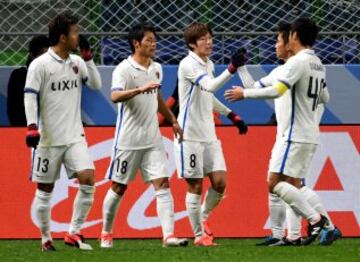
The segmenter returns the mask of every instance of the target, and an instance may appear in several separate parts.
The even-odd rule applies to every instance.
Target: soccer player
[[[69,13],[62,13],[49,22],[49,35],[50,47],[47,52],[37,58],[30,64],[25,87],[25,109],[28,127],[26,138],[27,145],[33,148],[32,155],[32,181],[38,184],[33,203],[41,232],[42,251],[55,251],[50,231],[50,220],[51,206],[50,202],[55,182],[59,178],[61,165],[64,164],[69,178],[77,178],[80,185],[74,202],[71,223],[64,240],[66,244],[86,250],[92,250],[91,246],[85,243],[80,231],[82,225],[86,219],[93,202],[95,189],[94,184],[94,166],[88,151],[81,119],[81,95],[82,83],[86,83],[90,88],[101,89],[101,81],[99,73],[93,61],[90,49],[80,49],[81,57],[71,54],[79,45],[79,34],[78,19]]]
[[[132,54],[114,69],[112,79],[111,100],[118,105],[118,116],[115,133],[114,150],[111,163],[109,167],[107,177],[112,180],[112,186],[108,191],[103,203],[103,225],[101,237],[101,247],[110,249],[113,245],[112,235],[114,220],[121,201],[127,188],[128,183],[134,179],[138,169],[140,169],[145,182],[149,182],[154,186],[156,193],[157,213],[162,227],[163,239],[163,246],[185,246],[189,243],[187,239],[178,238],[174,236],[174,217],[173,198],[170,190],[167,169],[167,158],[160,131],[157,116],[157,111],[161,112],[172,125],[175,135],[182,141],[182,131],[175,117],[167,107],[160,93],[160,88],[163,75],[161,64],[152,61],[156,48],[156,35],[153,27],[145,24],[139,24],[132,27],[127,35]]]
[[[244,126],[242,122],[240,117],[236,115],[237,114],[220,102],[214,97],[214,110],[213,114],[214,120],[215,125],[222,125],[223,123],[221,119],[220,120],[220,115],[223,115],[229,118],[232,122],[238,129],[240,134],[244,132],[243,126]],[[172,94],[168,97],[166,101],[165,101],[167,106],[174,114],[177,118],[179,111],[179,101],[178,92],[179,94],[178,87],[178,79],[176,82],[176,86]],[[158,113],[158,117],[160,126],[164,126],[168,124],[166,120],[162,114]]]
[[[316,239],[329,220],[313,207],[309,203],[306,199],[306,190],[300,189],[299,181],[307,175],[316,147],[319,142],[319,126],[317,120],[316,111],[318,104],[322,102],[326,103],[330,99],[325,82],[325,68],[312,49],[318,33],[318,27],[310,20],[306,18],[300,18],[292,22],[289,39],[289,45],[294,54],[281,69],[281,73],[277,74],[275,83],[268,87],[252,89],[243,89],[239,87],[226,91],[225,96],[228,100],[233,101],[249,98],[262,99],[277,98],[285,95],[282,105],[277,108],[278,130],[277,139],[273,149],[269,167],[269,175],[268,180],[269,192],[277,195],[297,213],[309,221],[308,238],[303,241],[303,245],[308,245]]]
[[[256,245],[268,245],[272,246],[277,245],[295,245],[300,244],[301,234],[301,217],[292,210],[290,206],[286,205],[276,194],[269,193],[269,206],[272,236],[268,238],[263,242]],[[310,200],[309,203],[320,213],[328,218],[329,224],[324,227],[328,231],[327,236],[320,239],[320,244],[331,244],[331,234],[335,234],[336,239],[341,236],[340,230],[334,226],[321,201],[314,191],[301,183],[301,179],[297,178],[296,179],[295,187],[301,185],[301,189],[305,195],[305,198]],[[284,65],[281,65],[276,68],[268,75],[255,82],[245,66],[239,68],[238,72],[245,88],[260,88],[275,84],[277,77],[281,76]],[[291,24],[287,23],[280,23],[278,29],[278,33],[276,45],[275,45],[277,57],[285,62],[293,55],[288,43]],[[287,111],[291,102],[290,92],[286,91],[282,96],[274,100],[275,106],[275,113],[281,117],[285,117],[283,113]],[[316,113],[316,122],[319,123],[324,109],[323,104],[319,104]],[[284,120],[282,119],[279,123],[277,133],[278,135],[284,133]],[[288,233],[287,238],[284,238],[284,223],[285,217],[286,215]],[[277,139],[281,139],[281,137],[277,137]]]
[[[210,213],[219,203],[223,198],[226,185],[226,167],[220,141],[216,137],[213,115],[213,109],[223,105],[214,97],[213,93],[229,80],[239,67],[245,63],[245,56],[241,49],[237,51],[232,55],[230,64],[226,70],[215,79],[214,74],[214,63],[208,58],[212,51],[212,33],[208,25],[194,22],[184,30],[184,37],[190,53],[180,62],[178,71],[179,91],[179,111],[178,120],[184,131],[184,139],[182,143],[175,142],[175,154],[178,176],[185,179],[187,183],[186,206],[191,226],[195,236],[195,245],[202,246],[214,246],[213,236],[206,221]],[[207,192],[202,207],[201,204],[202,184],[204,176],[210,177],[211,186]],[[241,134],[245,134],[248,130],[244,121],[234,114],[239,120]]]

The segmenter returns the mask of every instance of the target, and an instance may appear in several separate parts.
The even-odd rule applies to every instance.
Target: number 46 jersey
[[[290,114],[287,112],[282,112],[290,117],[284,127],[285,131],[281,136],[288,141],[304,143],[319,144],[319,125],[317,119],[316,110],[319,103],[326,103],[329,98],[329,94],[326,86],[325,79],[326,73],[325,68],[318,57],[315,54],[313,50],[308,49],[304,49],[289,59],[283,67],[282,74],[278,76],[277,83],[287,87],[290,92],[291,101],[289,111],[290,109]]]

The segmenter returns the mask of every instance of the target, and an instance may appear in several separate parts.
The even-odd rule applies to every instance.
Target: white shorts
[[[178,177],[181,178],[202,178],[208,174],[212,172],[219,171],[226,171],[226,166],[220,141],[206,142],[184,141],[180,144],[175,140],[174,143],[174,150],[177,169]]]
[[[279,173],[295,178],[305,178],[308,174],[317,145],[316,144],[312,144],[293,142],[289,142],[278,139],[273,147],[269,167],[269,172],[275,173]]]
[[[107,174],[107,178],[115,182],[122,184],[127,184],[135,178],[136,172],[140,169],[144,181],[147,182],[160,178],[169,177],[167,170],[168,161],[166,153],[164,147],[153,147],[145,149],[137,150],[116,150],[115,156],[112,160],[108,169]]]
[[[67,173],[69,179],[74,178],[76,173],[83,170],[90,169],[94,170],[95,168],[92,159],[89,154],[87,145],[86,141],[82,141],[64,146],[44,147],[39,147],[33,151],[32,158],[32,164],[31,179],[33,182],[49,184],[54,182],[59,179],[60,175],[60,170],[62,163],[65,166]]]

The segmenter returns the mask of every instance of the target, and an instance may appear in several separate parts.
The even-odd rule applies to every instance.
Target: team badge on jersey
[[[79,70],[78,65],[77,67],[76,65],[72,67],[73,70],[75,74],[78,74]]]

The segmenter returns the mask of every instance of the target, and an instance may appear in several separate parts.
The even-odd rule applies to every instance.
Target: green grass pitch
[[[160,240],[142,240],[138,239],[134,240],[116,240],[112,249],[100,249],[98,240],[89,240],[88,242],[93,245],[94,251],[81,251],[71,247],[65,246],[61,240],[55,240],[56,252],[40,253],[39,240],[0,240],[0,261],[100,261],[104,262],[113,261],[139,261],[143,262],[158,261],[224,261],[273,261],[277,262],[284,261],[290,262],[301,261],[311,262],[318,261],[360,261],[360,238],[346,238],[335,241],[332,246],[320,246],[316,243],[310,246],[304,247],[260,247],[254,246],[260,239],[217,239],[219,246],[207,248],[193,246],[191,242],[188,247],[182,248],[162,248]]]

